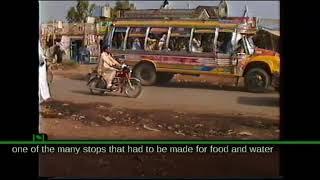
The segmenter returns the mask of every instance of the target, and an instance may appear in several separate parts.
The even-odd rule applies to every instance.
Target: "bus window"
[[[188,52],[189,50],[189,44],[191,33],[191,28],[175,28],[175,27],[171,29],[171,33],[169,38],[169,50],[171,51],[175,51]]]
[[[198,53],[205,52],[207,53],[215,51],[214,50],[214,46],[215,30],[213,29],[196,29],[193,34],[193,37],[191,41],[191,51],[194,52]]]
[[[146,47],[145,49],[150,51],[157,50],[161,50],[166,49],[166,45],[168,30],[168,28],[150,28],[150,31],[147,37],[147,42]]]
[[[231,39],[232,41],[232,32],[226,32],[220,31],[218,35],[217,44],[217,52],[219,53],[228,54],[232,53],[232,48],[233,50]]]
[[[131,27],[129,31],[129,34],[127,40],[126,49],[131,50],[143,50],[144,48],[144,44],[146,29],[148,28],[142,27]]]
[[[116,27],[112,38],[112,49],[114,49],[123,50],[124,48],[124,42],[127,28],[121,27]]]

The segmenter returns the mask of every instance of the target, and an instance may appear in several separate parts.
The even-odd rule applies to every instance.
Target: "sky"
[[[249,16],[253,16],[261,18],[280,19],[280,1],[227,1],[229,8],[229,16],[242,16],[244,9],[246,4],[248,8],[248,12]],[[39,11],[40,23],[44,23],[51,20],[59,20],[66,21],[65,17],[69,8],[76,5],[76,1],[39,1]],[[200,5],[215,6],[219,4],[219,1],[169,1],[169,6],[174,9],[187,9],[189,3],[190,10]],[[129,2],[134,3],[137,9],[158,9],[161,5],[163,1],[131,1]],[[90,1],[90,3],[94,3],[97,5],[104,5],[107,3],[114,7],[116,1]]]

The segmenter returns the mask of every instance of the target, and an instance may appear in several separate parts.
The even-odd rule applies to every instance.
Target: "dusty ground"
[[[249,139],[274,139],[278,138],[278,123],[270,119],[263,118],[242,116],[230,116],[215,114],[206,114],[182,113],[165,110],[135,110],[120,108],[115,108],[108,104],[99,103],[77,104],[69,102],[56,101],[52,101],[43,105],[43,114],[44,120],[42,130],[47,133],[50,138],[62,138],[72,139],[76,138],[87,139]]]
[[[52,86],[52,92],[53,100],[42,104],[42,119],[40,123],[40,131],[47,134],[50,139],[184,139],[205,140],[212,139],[279,139],[279,95],[273,92],[262,94],[247,93],[240,88],[232,87],[233,81],[229,79],[205,77],[176,76],[171,82],[164,86],[143,87],[143,92],[140,97],[134,99],[117,95],[99,96],[90,94],[85,82],[86,75],[93,66],[82,65],[76,68],[66,68],[62,70],[54,70],[54,82]],[[238,176],[255,177],[261,176],[268,177],[279,175],[279,153],[276,151],[270,154],[251,154],[247,153],[214,155],[202,154],[105,154],[101,155],[87,154],[76,155],[68,154],[43,154],[39,156],[40,170],[40,176],[89,177],[183,177],[214,177],[221,176],[234,177]],[[229,85],[222,87],[218,84]]]
[[[47,133],[50,138],[83,139],[202,139],[277,139],[279,135],[279,119],[278,94],[273,92],[262,94],[247,93],[238,88],[231,87],[233,80],[205,77],[176,76],[168,85],[160,86],[143,87],[143,94],[137,98],[129,98],[118,95],[99,96],[90,94],[84,80],[87,74],[94,65],[84,65],[74,68],[58,69],[54,71],[54,81],[52,88],[53,101],[43,104],[44,113],[41,128],[42,132]],[[226,87],[216,86],[223,81],[230,86]]]

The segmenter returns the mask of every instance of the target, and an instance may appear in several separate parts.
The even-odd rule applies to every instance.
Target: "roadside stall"
[[[89,62],[90,64],[93,63],[97,63],[98,58],[100,54],[100,52],[99,39],[97,35],[96,35],[90,34],[92,35],[87,35],[86,38],[87,49],[90,51],[90,58]]]

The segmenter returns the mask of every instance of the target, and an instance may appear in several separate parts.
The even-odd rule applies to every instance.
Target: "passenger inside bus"
[[[200,37],[199,35],[195,35],[193,39],[192,38],[191,47],[192,45],[191,49],[192,47],[192,52],[202,52],[203,50],[202,46],[201,48],[201,42]]]
[[[220,53],[227,54],[231,54],[232,52],[232,45],[231,41],[232,37],[232,32],[219,32],[217,43],[217,52]]]
[[[135,27],[131,27],[127,38],[126,49],[133,50],[143,50],[144,48],[144,44],[146,28]]]
[[[132,44],[132,50],[141,50],[142,48],[140,41],[138,38],[135,38]]]
[[[243,43],[243,39],[240,39],[237,44],[235,48],[235,53],[237,53],[244,54],[245,52],[244,44]]]
[[[188,50],[189,38],[187,37],[170,37],[169,44],[169,49],[167,50],[172,51],[180,51],[187,52]]]
[[[168,50],[174,52],[188,52],[189,50],[189,44],[191,33],[191,28],[181,28],[173,27],[171,31],[171,34],[169,39]]]
[[[150,34],[148,38],[147,36],[147,50],[156,50],[157,40],[154,36],[153,34]]]
[[[167,37],[166,34],[163,34],[160,40],[159,41],[159,45],[158,43],[159,50],[162,50],[165,45]]]
[[[124,33],[120,32],[117,32],[113,38],[112,45],[113,48],[118,49],[123,49],[124,47]]]

